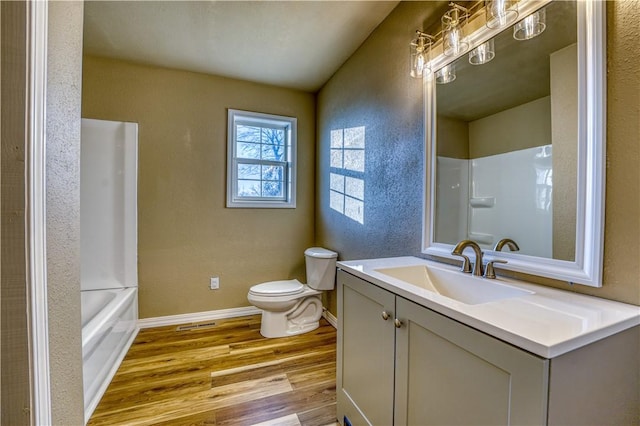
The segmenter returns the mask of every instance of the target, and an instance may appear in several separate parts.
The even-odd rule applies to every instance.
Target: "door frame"
[[[31,383],[31,419],[34,425],[52,425],[51,395],[49,351],[46,233],[46,110],[47,62],[48,0],[33,0],[28,2],[27,31],[27,57],[28,61],[27,86],[27,133],[25,166],[26,192],[26,213],[27,279],[27,305],[29,328]]]

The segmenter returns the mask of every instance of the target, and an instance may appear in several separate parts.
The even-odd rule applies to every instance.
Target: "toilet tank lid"
[[[307,249],[304,254],[311,257],[318,258],[337,258],[338,254],[337,253],[327,249],[319,247],[313,247]]]

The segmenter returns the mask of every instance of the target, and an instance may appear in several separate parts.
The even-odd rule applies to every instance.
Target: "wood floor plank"
[[[300,424],[304,426],[339,426],[339,424],[336,420],[336,404],[332,403],[297,414]]]
[[[292,414],[286,416],[275,419],[270,420],[252,425],[253,426],[302,426],[296,414]]]
[[[144,403],[129,407],[114,407],[106,414],[99,413],[92,415],[92,424],[125,424],[133,426],[153,425],[157,422],[175,419],[194,413],[223,409],[227,407],[241,405],[248,402],[291,392],[292,388],[285,375],[278,375],[262,379],[218,387],[204,391],[191,393],[184,397],[168,399],[157,402]],[[93,423],[94,419],[98,423]]]
[[[134,356],[141,352],[146,355],[154,352],[161,353],[187,347],[196,347],[214,346],[214,342],[220,345],[225,345],[262,339],[259,332],[260,326],[260,316],[253,316],[242,322],[235,318],[216,321],[216,327],[183,331],[176,331],[176,326],[161,327],[156,329],[143,329],[139,333],[127,356]]]
[[[226,383],[240,382],[249,378],[254,374],[258,376],[263,375],[267,375],[274,371],[285,371],[290,372],[310,366],[313,366],[327,362],[333,362],[334,366],[336,356],[335,345],[331,346],[321,348],[305,353],[295,355],[284,358],[277,358],[264,363],[248,365],[244,365],[233,369],[217,370],[212,373],[212,385],[220,385]],[[254,369],[255,365],[260,365],[263,367]]]
[[[175,332],[165,333],[166,341],[153,339],[133,345],[129,353],[132,357],[141,354],[145,356],[153,354],[162,354],[168,351],[179,350],[187,348],[192,348],[222,346],[227,346],[241,342],[245,342],[255,340],[262,338],[258,330],[247,330],[236,331],[232,334],[224,334],[224,331],[210,331],[210,335],[202,334],[208,330],[199,331],[196,335],[191,332]]]
[[[216,426],[240,426],[249,425],[261,422],[299,412],[335,403],[336,399],[335,392],[335,383],[307,387],[301,390],[297,390],[247,402],[223,408],[216,412]]]
[[[318,364],[304,368],[288,371],[287,376],[294,389],[302,388],[306,386],[319,384],[322,383],[335,383],[336,373],[336,364],[334,360],[333,362],[328,362],[324,364]]]
[[[293,421],[295,415],[301,425],[318,426],[327,419],[335,421],[335,329],[323,320],[320,329],[301,335],[278,339],[266,339],[259,334],[260,316],[221,320],[214,326],[188,331],[176,331],[175,327],[162,327],[141,331],[88,424],[93,425],[250,425],[264,423],[271,425]]]
[[[230,350],[228,345],[222,345],[220,346],[199,348],[195,349],[191,348],[184,348],[180,350],[154,355],[146,356],[142,358],[130,358],[123,361],[120,367],[120,371],[125,374],[130,373],[134,373],[158,366],[164,367],[181,365],[185,363],[207,361],[218,356],[230,354]]]

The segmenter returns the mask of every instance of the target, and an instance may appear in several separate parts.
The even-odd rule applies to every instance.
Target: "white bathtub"
[[[81,291],[82,315],[82,334],[84,389],[85,422],[87,422],[92,414],[132,343],[138,331],[137,322],[137,287],[130,288]]]

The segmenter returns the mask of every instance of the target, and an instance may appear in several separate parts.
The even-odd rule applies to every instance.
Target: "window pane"
[[[263,191],[262,196],[265,197],[274,197],[283,198],[283,186],[284,188],[283,182],[279,181],[262,181],[262,188]]]
[[[344,148],[356,148],[365,149],[365,127],[361,126],[362,127],[356,127],[344,129]]]
[[[279,145],[283,145],[285,140],[285,136],[284,129],[262,128],[262,143],[265,144]]]
[[[238,164],[238,179],[254,179],[259,180],[261,176],[260,171],[260,166],[251,164]]]
[[[334,191],[330,191],[330,208],[337,211],[341,213],[344,213],[344,195]]]
[[[262,159],[266,160],[283,161],[285,160],[284,155],[285,150],[283,145],[275,145],[270,144],[266,145],[262,145]]]
[[[362,201],[354,199],[349,197],[345,197],[344,206],[344,214],[348,217],[362,224],[364,223],[364,204]]]
[[[342,153],[344,152],[340,149],[331,149],[331,153],[330,166],[336,168],[343,168]]]
[[[268,181],[283,181],[284,172],[284,168],[281,166],[262,166],[262,179]]]
[[[254,180],[238,180],[238,187],[237,189],[239,197],[261,197],[261,182]]]
[[[344,150],[344,168],[350,170],[364,172],[365,158],[365,154],[364,150],[358,149],[354,150]]]
[[[237,151],[236,155],[238,159],[239,158],[260,159],[260,149],[261,145],[252,143],[241,143],[240,141],[237,145]]]
[[[364,200],[364,180],[350,177],[346,177],[345,184],[345,194],[360,200]]]
[[[345,177],[341,175],[330,173],[330,189],[336,191],[343,193],[344,193],[345,187]]]
[[[236,137],[238,141],[260,143],[260,132],[261,128],[252,126],[241,125],[237,125],[236,129],[237,133]]]
[[[341,129],[331,130],[331,148],[342,148],[343,146],[343,130]]]

